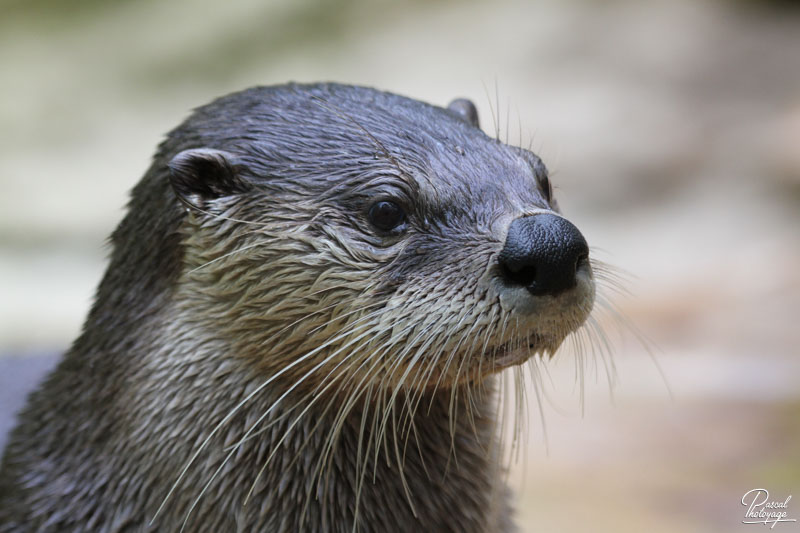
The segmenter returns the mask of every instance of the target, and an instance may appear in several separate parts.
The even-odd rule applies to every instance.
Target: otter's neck
[[[510,517],[496,460],[491,385],[471,390],[424,392],[412,417],[406,418],[408,400],[400,394],[389,403],[357,402],[345,417],[338,416],[344,405],[333,396],[310,406],[305,395],[285,394],[291,383],[266,377],[213,339],[200,337],[190,323],[175,321],[175,313],[166,307],[139,320],[138,326],[108,344],[93,343],[87,337],[80,340],[30,404],[26,417],[44,422],[20,428],[7,476],[27,474],[36,481],[17,497],[33,501],[57,487],[64,497],[51,500],[64,520],[59,526],[107,531],[122,523],[146,530],[155,515],[152,530],[177,531],[186,522],[188,531],[351,531],[355,523],[358,531],[497,531]],[[22,523],[37,524],[31,516],[12,517]]]
[[[142,432],[181,434],[170,442],[168,455],[159,446],[148,446],[161,474],[147,507],[151,511],[159,507],[169,485],[175,482],[193,456],[197,455],[161,512],[159,524],[170,526],[189,517],[189,523],[200,529],[215,524],[209,531],[229,530],[232,518],[251,529],[298,531],[350,531],[355,523],[360,531],[495,531],[498,508],[507,520],[506,508],[495,500],[505,496],[499,478],[495,437],[492,383],[473,389],[428,391],[418,398],[417,408],[409,415],[410,398],[402,394],[379,401],[358,401],[348,407],[345,393],[317,399],[306,390],[287,393],[294,383],[265,376],[210,341],[203,341],[192,350],[149,357],[154,374],[171,376],[161,390],[152,389],[152,398],[138,413],[157,405],[151,415],[140,419]]]

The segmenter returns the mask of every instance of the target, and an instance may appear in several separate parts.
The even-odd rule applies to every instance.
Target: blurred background
[[[518,520],[523,531],[706,532],[750,531],[763,526],[743,525],[742,496],[752,488],[767,488],[775,501],[793,494],[788,517],[800,519],[800,33],[800,11],[793,2],[683,0],[659,1],[418,2],[275,0],[137,2],[0,0],[0,411],[0,444],[26,392],[77,334],[105,265],[105,239],[122,215],[127,193],[147,168],[156,144],[194,108],[222,94],[257,84],[330,80],[370,85],[445,106],[454,97],[470,97],[478,105],[484,129],[514,143],[532,147],[550,167],[562,210],[583,231],[599,258],[623,270],[628,297],[605,288],[606,297],[628,319],[625,327],[601,318],[610,339],[615,373],[590,357],[584,384],[576,379],[574,354],[567,347],[548,367],[544,405],[545,435],[532,393],[525,452],[508,473],[518,492]],[[798,531],[799,523],[786,523],[774,530]]]

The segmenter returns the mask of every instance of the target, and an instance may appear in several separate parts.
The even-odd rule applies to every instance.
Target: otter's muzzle
[[[525,287],[533,296],[557,295],[576,286],[576,273],[582,264],[587,264],[589,251],[587,242],[576,226],[560,216],[549,213],[543,213],[515,219],[510,225],[506,241],[498,259],[502,281],[507,285]]]

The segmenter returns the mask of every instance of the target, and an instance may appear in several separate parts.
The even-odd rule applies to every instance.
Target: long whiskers
[[[262,414],[245,434],[242,440],[246,439],[250,434],[280,403],[309,377],[322,367],[327,364],[343,351],[348,346],[346,345],[336,350],[314,366],[285,390],[271,406]],[[288,369],[293,367],[330,346],[335,342],[353,334],[357,328],[348,328],[348,330],[336,336],[310,351],[277,373],[266,382],[270,382],[282,374]],[[184,520],[182,530],[187,524],[189,516],[218,474],[238,448],[238,445],[229,453],[205,485],[190,507]],[[264,470],[260,471],[245,498],[244,504],[246,504],[253,491],[260,476]],[[366,327],[371,324],[367,323],[357,327]],[[370,331],[361,334],[360,339]],[[257,390],[261,390],[266,385],[262,385]],[[198,450],[192,459],[197,458]],[[207,443],[207,438],[203,445]]]

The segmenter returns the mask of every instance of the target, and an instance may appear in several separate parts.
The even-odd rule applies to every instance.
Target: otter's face
[[[246,117],[253,132],[212,148],[191,148],[176,155],[170,164],[172,185],[189,212],[185,229],[186,278],[204,289],[190,298],[235,345],[272,372],[296,364],[299,372],[317,366],[326,377],[334,372],[389,387],[451,386],[464,381],[476,381],[537,354],[552,355],[568,335],[583,325],[594,304],[594,284],[587,243],[578,229],[558,212],[545,166],[534,154],[487,137],[478,127],[474,105],[458,99],[446,110],[372,90],[336,87],[298,88],[289,107],[284,95],[267,95]]]

